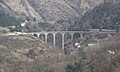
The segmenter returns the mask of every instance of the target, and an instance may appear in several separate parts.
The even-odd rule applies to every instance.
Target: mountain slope
[[[55,22],[60,21],[62,22],[61,20],[66,21],[70,20],[68,19],[81,18],[84,14],[84,13],[93,8],[97,5],[98,5],[102,2],[104,1],[102,0],[96,0],[98,1],[94,0],[73,0],[75,1],[71,0],[51,0],[53,1],[49,0],[43,0],[45,1],[41,0],[33,0],[35,1],[31,0],[28,0],[30,3],[34,8],[42,17],[43,18],[47,21],[50,22],[57,23]],[[63,24],[65,22],[61,23]]]
[[[9,12],[11,16],[11,14],[15,16],[16,15],[20,16],[19,15],[30,17],[35,17],[37,19],[41,20],[41,17],[34,9],[29,3],[27,0],[1,0],[0,3],[1,7],[0,5],[0,11],[6,10],[4,11],[7,12],[9,15]]]
[[[26,36],[23,35],[19,36],[0,36],[0,41],[1,39],[0,44],[0,72],[28,72],[32,72],[34,68],[36,71],[36,72],[40,71],[44,72],[42,71],[46,70],[45,67],[50,65],[55,64],[64,60],[64,55],[62,51],[49,45],[44,43],[38,39],[32,36]]]
[[[32,21],[36,21],[36,20],[40,22],[50,23],[53,30],[55,30],[56,26],[53,25],[58,25],[58,26],[62,25],[61,30],[65,30],[64,26],[65,24],[67,28],[66,30],[69,30],[69,26],[73,25],[77,19],[81,19],[82,16],[88,11],[92,9],[96,6],[103,2],[103,0],[73,0],[75,1],[71,0],[0,0],[0,11],[6,13],[4,14],[9,14],[9,15],[14,17],[26,19]],[[48,26],[45,30],[51,30]],[[36,22],[35,24],[37,24]]]
[[[118,28],[118,27],[120,23],[120,16],[119,18],[120,14],[120,7],[119,3],[120,5],[120,0],[107,0],[102,4],[101,4],[85,14],[81,20],[80,19],[76,25],[74,25],[74,29],[82,30],[86,30],[92,27],[93,28],[97,28],[110,29],[114,29]]]

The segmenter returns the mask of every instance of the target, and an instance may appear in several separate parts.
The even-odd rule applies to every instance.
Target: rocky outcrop
[[[36,21],[43,22],[51,24],[50,27],[44,30],[52,30],[50,29],[52,26],[53,31],[54,30],[57,28],[53,25],[58,25],[58,26],[62,25],[63,26],[59,29],[62,30],[69,30],[69,26],[73,25],[73,23],[74,25],[76,20],[81,19],[82,16],[88,11],[92,9],[96,6],[103,2],[103,0],[0,0],[0,11],[4,11],[4,12],[9,14],[10,15],[24,18],[25,19],[29,19],[31,21]],[[67,29],[63,27],[65,26],[63,25],[67,25]]]
[[[28,0],[29,2],[33,7],[42,17],[44,19],[47,21],[54,22],[56,22],[60,20],[69,20],[70,18],[73,19],[77,17],[78,18],[82,17],[84,14],[84,13],[93,8],[97,5],[103,1],[104,0],[96,0],[98,1],[94,0],[43,0],[45,1],[41,0],[33,0],[35,1],[31,0]]]
[[[34,17],[39,20],[42,20],[41,16],[39,15],[29,3],[27,0],[1,0],[0,3],[0,11],[3,11],[10,15],[15,16],[25,17],[34,18]]]

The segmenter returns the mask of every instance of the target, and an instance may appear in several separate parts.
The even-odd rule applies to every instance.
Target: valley
[[[120,72],[120,16],[119,18],[120,12],[120,0],[0,0],[0,72]]]

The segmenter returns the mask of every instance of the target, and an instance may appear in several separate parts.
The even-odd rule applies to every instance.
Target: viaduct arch
[[[48,35],[51,34],[53,35],[53,45],[56,46],[55,43],[56,45],[56,34],[59,34],[57,33],[61,34],[62,38],[62,50],[64,50],[64,46],[65,42],[64,44],[65,40],[64,37],[65,39],[65,34],[68,33],[66,34],[70,34],[71,40],[72,42],[74,38],[74,34],[76,34],[76,33],[80,35],[80,38],[82,38],[84,34],[87,34],[91,32],[87,31],[50,31],[48,32],[44,31],[42,32],[34,32],[29,34],[36,35],[39,39],[40,37],[40,35],[44,35],[45,36],[45,40],[44,40],[47,44]]]

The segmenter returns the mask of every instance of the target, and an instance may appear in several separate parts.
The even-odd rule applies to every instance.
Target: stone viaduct
[[[71,40],[73,40],[73,37],[75,33],[79,34],[81,38],[82,38],[84,34],[92,33],[89,31],[47,31],[49,32],[44,31],[42,32],[33,32],[28,34],[36,35],[39,39],[40,35],[44,35],[45,37],[45,41],[47,44],[48,34],[52,34],[53,36],[53,45],[56,46],[55,44],[56,44],[55,40],[56,41],[55,37],[56,39],[56,34],[59,34],[57,33],[61,34],[62,38],[62,50],[64,50],[64,35],[66,34],[70,34],[71,36]]]

